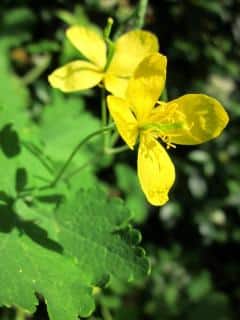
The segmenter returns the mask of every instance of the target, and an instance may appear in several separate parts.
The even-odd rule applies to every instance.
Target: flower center
[[[184,124],[181,122],[177,122],[175,123],[162,123],[158,124],[154,123],[148,123],[141,126],[140,126],[139,130],[142,131],[148,132],[155,138],[159,138],[166,144],[166,148],[169,149],[170,147],[175,148],[177,147],[175,145],[171,143],[171,136],[172,136],[176,134],[176,130],[181,129],[183,128]]]

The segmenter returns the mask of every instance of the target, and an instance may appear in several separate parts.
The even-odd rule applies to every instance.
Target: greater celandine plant
[[[89,28],[76,26],[70,27],[66,32],[67,37],[88,61],[82,60],[71,62],[55,70],[49,77],[50,84],[64,92],[72,92],[87,89],[98,85],[103,89],[102,102],[102,129],[92,133],[78,144],[55,181],[61,178],[63,172],[79,148],[94,136],[100,134],[104,134],[104,152],[111,153],[123,152],[128,146],[131,150],[139,142],[137,166],[140,185],[149,202],[153,205],[164,205],[168,200],[168,194],[175,180],[175,168],[163,145],[168,149],[177,145],[194,145],[203,143],[219,136],[227,124],[229,119],[227,114],[223,107],[215,98],[202,94],[187,94],[169,102],[158,101],[165,87],[167,58],[158,52],[159,47],[157,37],[148,31],[134,30],[122,35],[114,43],[109,37],[113,20],[109,19],[105,32],[101,35]],[[127,145],[115,148],[107,143],[116,139],[106,139],[106,132],[109,133],[114,127],[118,132]],[[109,111],[114,123],[107,123],[107,112],[105,100],[105,89],[112,94],[107,97],[107,103]]]

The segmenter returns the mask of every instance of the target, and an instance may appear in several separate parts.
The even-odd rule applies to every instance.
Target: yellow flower
[[[188,94],[168,102],[157,102],[165,84],[167,59],[158,52],[147,57],[140,63],[135,72],[133,77],[129,82],[125,99],[113,96],[108,96],[108,105],[111,115],[115,122],[118,130],[123,139],[132,150],[139,136],[138,162],[137,161],[140,184],[149,202],[154,205],[162,205],[168,201],[168,193],[174,182],[175,178],[175,171],[174,166],[164,147],[156,139],[160,139],[168,148],[177,144],[193,145],[205,142],[218,136],[227,124],[229,119],[227,114],[221,104],[215,99],[203,94]]]
[[[71,43],[79,50],[86,60],[77,60],[69,63],[64,66],[57,69],[49,76],[49,81],[52,86],[66,92],[71,92],[91,88],[97,85],[102,81],[107,90],[113,94],[119,96],[124,96],[129,78],[131,77],[138,64],[148,55],[158,51],[159,47],[157,37],[150,32],[139,30],[131,31],[121,36],[115,43],[115,48],[110,65],[107,59],[107,47],[106,43],[101,35],[91,29],[78,26],[72,26],[65,32]]]

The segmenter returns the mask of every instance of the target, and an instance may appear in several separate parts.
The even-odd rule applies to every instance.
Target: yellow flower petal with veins
[[[132,114],[130,106],[126,101],[120,98],[113,96],[108,96],[107,99],[108,107],[111,115],[116,125],[119,132],[123,139],[129,147],[129,148],[133,149],[134,145],[135,145],[138,134],[138,130],[137,121],[133,114]]]
[[[175,180],[175,171],[174,166],[170,158],[165,150],[161,144],[150,135],[142,133],[140,137],[140,144],[138,152],[138,175],[141,186],[149,202],[153,205],[161,205],[165,204],[168,200],[168,193],[173,184]]]
[[[64,92],[71,92],[91,88],[98,84],[103,79],[103,75],[96,66],[91,63],[84,61],[78,60],[80,61],[76,61],[66,64],[66,65],[55,70],[48,78],[49,81],[52,86],[61,90]]]
[[[115,51],[111,62],[106,74],[105,85],[108,91],[117,96],[124,97],[125,90],[129,79],[132,75],[138,65],[143,59],[149,55],[158,51],[159,50],[159,46],[157,37],[151,33],[147,31],[139,30],[135,30],[126,33],[117,39],[115,45]]]
[[[215,99],[209,96],[202,94],[187,94],[162,105],[155,109],[151,117],[151,122],[158,123],[166,123],[173,124],[173,128],[169,130],[165,130],[164,134],[169,136],[171,143],[187,145],[193,145],[203,143],[217,137],[220,134],[227,124],[229,120],[228,116],[222,105]],[[174,124],[180,124],[175,129],[174,128]]]
[[[138,66],[132,78],[129,82],[127,91],[126,96],[130,102],[134,109],[134,112],[139,122],[141,122],[148,118],[155,104],[163,90],[165,85],[166,75],[167,58],[165,56],[158,53],[155,53],[145,58]]]
[[[78,26],[73,26],[68,29],[67,28],[66,34],[71,43],[90,61],[97,65],[98,66],[102,69],[103,69],[106,63],[106,56],[107,48],[103,38],[101,35],[89,28],[82,27]]]

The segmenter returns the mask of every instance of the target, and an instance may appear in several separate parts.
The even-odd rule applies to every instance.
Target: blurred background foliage
[[[240,262],[239,258],[240,238],[240,144],[239,136],[240,96],[240,2],[236,0],[169,0],[155,1],[151,0],[148,6],[145,23],[145,29],[153,31],[159,38],[161,50],[168,58],[167,90],[169,99],[189,92],[200,92],[212,95],[222,102],[230,114],[230,124],[219,139],[197,147],[181,147],[169,151],[177,169],[177,181],[167,204],[159,209],[149,207],[140,191],[136,175],[134,153],[126,153],[117,157],[114,164],[113,159],[105,159],[86,172],[81,173],[87,187],[97,179],[103,182],[111,194],[123,197],[131,210],[133,222],[138,225],[142,232],[144,245],[152,262],[152,273],[146,281],[133,287],[118,283],[97,294],[98,307],[91,319],[118,320],[160,320],[177,319],[196,320],[200,319],[227,320],[240,318]],[[55,155],[59,164],[65,159],[76,139],[89,133],[98,123],[99,110],[96,90],[64,96],[49,87],[46,76],[56,67],[80,55],[65,38],[64,31],[68,25],[75,24],[87,25],[91,23],[97,28],[104,28],[108,15],[115,19],[114,30],[118,34],[134,27],[134,11],[138,2],[127,0],[57,0],[36,2],[28,0],[1,0],[0,7],[0,106],[8,109],[0,120],[0,124],[4,123],[6,117],[15,121],[17,126],[27,138],[29,131],[25,129],[27,122],[33,140],[35,132],[45,141],[44,151],[48,156]],[[47,319],[45,304],[41,302],[33,319]],[[14,318],[14,310],[1,308],[0,318],[5,320]],[[89,155],[87,150],[81,157],[88,159]],[[8,128],[4,127],[0,133],[2,137]],[[75,119],[78,112],[80,123]],[[91,171],[97,172],[97,178]]]

